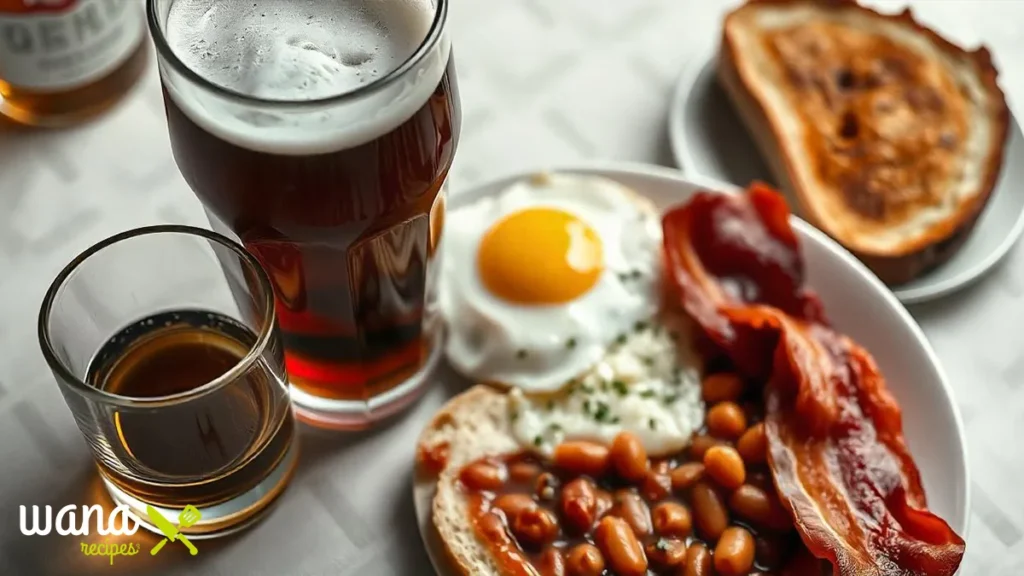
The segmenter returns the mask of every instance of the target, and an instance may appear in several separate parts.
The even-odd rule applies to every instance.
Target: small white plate
[[[717,82],[715,71],[715,56],[692,59],[684,69],[678,82],[670,109],[669,128],[670,141],[677,164],[688,175],[701,175],[743,186],[753,180],[774,181],[756,146],[734,111],[728,98]],[[921,302],[949,294],[975,281],[1002,259],[1024,231],[1024,138],[1015,119],[1011,117],[1010,131],[1001,176],[984,211],[970,236],[956,254],[946,262],[923,276],[908,283],[890,288],[904,304]]]
[[[890,390],[902,405],[905,436],[922,476],[930,508],[966,539],[969,510],[969,480],[963,424],[950,387],[935,355],[920,329],[904,308],[881,282],[847,251],[823,234],[795,217],[793,221],[807,267],[809,284],[818,292],[835,326],[867,348],[873,355],[887,379]],[[668,168],[636,164],[602,163],[589,166],[557,168],[550,171],[590,174],[614,179],[653,201],[660,210],[685,202],[698,190],[736,191],[736,187],[699,176],[687,176]],[[419,480],[414,484],[414,501],[420,530],[428,553],[441,576],[455,575],[430,518],[434,486],[430,481]],[[448,205],[454,208],[481,197],[498,193],[512,183],[531,174],[519,174],[453,194]],[[459,377],[444,369],[440,377],[446,380],[435,385],[451,390],[465,388],[447,380]]]

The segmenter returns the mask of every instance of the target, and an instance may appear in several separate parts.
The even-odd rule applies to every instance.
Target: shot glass
[[[167,522],[189,538],[208,538],[232,533],[256,521],[287,485],[297,462],[297,445],[283,352],[276,324],[273,292],[267,274],[243,247],[213,232],[185,226],[152,226],[118,234],[87,249],[60,272],[45,295],[37,325],[42,352],[93,455],[104,484],[116,505],[126,505],[143,527],[167,535]]]

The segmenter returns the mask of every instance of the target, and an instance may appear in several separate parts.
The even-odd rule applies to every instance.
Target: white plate
[[[832,320],[838,328],[868,348],[887,377],[890,389],[902,405],[905,435],[922,476],[931,510],[946,520],[957,533],[966,538],[969,504],[969,482],[963,425],[949,385],[936,357],[917,324],[887,288],[855,258],[833,241],[801,220],[794,218],[794,225],[800,239],[811,286],[819,293]],[[604,176],[618,181],[650,199],[661,209],[684,202],[699,189],[736,190],[731,186],[698,176],[688,177],[675,170],[654,166],[604,163],[591,166],[561,168],[556,171]],[[413,487],[416,513],[426,548],[439,573],[443,576],[454,574],[430,520],[430,510],[434,487],[430,482],[419,482]],[[497,193],[516,180],[530,176],[522,174],[498,180],[452,196],[449,206],[454,208],[480,197]]]
[[[681,74],[670,109],[669,128],[670,141],[677,164],[688,175],[701,175],[742,186],[755,179],[771,183],[775,182],[754,143],[736,115],[727,96],[716,81],[714,57],[691,59]],[[979,278],[1005,256],[1024,230],[1024,138],[1016,121],[1011,117],[1010,133],[1002,173],[985,210],[970,236],[956,254],[946,262],[918,279],[892,288],[897,297],[906,304],[921,302],[949,294],[968,285]]]

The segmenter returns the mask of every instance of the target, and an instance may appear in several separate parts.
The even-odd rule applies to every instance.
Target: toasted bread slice
[[[418,445],[417,476],[422,479],[437,472],[436,493],[433,501],[432,518],[451,563],[462,575],[483,576],[500,574],[499,569],[492,556],[476,536],[470,520],[469,502],[457,483],[459,472],[466,464],[484,456],[510,454],[520,450],[511,433],[507,395],[488,386],[478,385],[449,401],[435,416],[422,433]],[[445,453],[440,471],[432,470],[432,464],[424,461],[423,454]]]
[[[849,0],[752,0],[729,14],[725,20],[718,67],[719,79],[767,160],[780,186],[793,197],[802,216],[852,251],[890,285],[909,281],[948,259],[965,240],[993,190],[1002,164],[1010,114],[988,50],[965,51],[915,21],[909,10],[897,15],[881,14]]]

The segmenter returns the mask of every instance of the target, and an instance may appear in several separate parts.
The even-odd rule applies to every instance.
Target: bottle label
[[[0,0],[0,81],[19,87],[43,91],[56,91],[77,87],[104,76],[122,64],[136,49],[145,31],[143,0]]]

